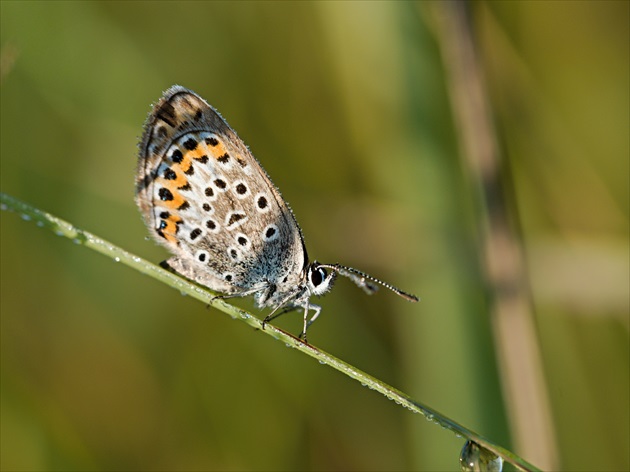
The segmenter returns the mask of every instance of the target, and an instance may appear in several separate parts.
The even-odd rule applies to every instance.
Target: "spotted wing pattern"
[[[136,201],[154,238],[176,255],[166,262],[177,272],[214,290],[228,294],[254,294],[260,306],[277,305],[301,283],[308,262],[301,232],[290,209],[259,163],[216,110],[195,93],[178,85],[169,89],[155,106],[146,123],[141,143],[136,181]]]

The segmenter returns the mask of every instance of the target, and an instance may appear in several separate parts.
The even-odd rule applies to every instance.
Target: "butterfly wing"
[[[181,274],[218,291],[237,294],[249,291],[263,291],[281,284],[296,284],[304,270],[307,259],[301,232],[290,209],[259,163],[216,110],[195,93],[178,85],[168,90],[155,106],[146,123],[141,143],[136,181],[136,201],[153,237],[176,256],[166,262]]]

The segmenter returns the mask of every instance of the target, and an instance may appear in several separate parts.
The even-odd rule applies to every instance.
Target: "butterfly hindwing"
[[[271,284],[294,283],[303,270],[307,258],[300,231],[290,210],[258,162],[236,134],[216,111],[198,95],[181,87],[172,87],[155,106],[147,121],[141,145],[137,181],[137,200],[146,222],[156,239],[185,263],[169,264],[177,271],[191,279],[207,279],[205,285],[222,292],[233,293]]]

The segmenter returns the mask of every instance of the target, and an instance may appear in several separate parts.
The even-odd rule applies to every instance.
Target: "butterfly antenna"
[[[419,298],[413,295],[403,291],[385,282],[375,278],[359,270],[337,264],[325,265],[327,264],[318,264],[319,267],[329,268],[337,273],[350,279],[359,287],[363,289],[367,294],[372,294],[378,290],[378,284],[390,290],[399,296],[411,302],[418,302]]]

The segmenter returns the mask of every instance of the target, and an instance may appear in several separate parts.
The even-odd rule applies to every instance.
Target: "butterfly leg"
[[[298,337],[302,339],[308,345],[306,334],[308,328],[318,317],[321,311],[321,307],[317,305],[312,305],[307,302],[304,306],[304,321],[303,330]],[[315,313],[309,318],[308,313],[311,308]]]
[[[264,329],[266,324],[270,322],[276,318],[286,313],[296,310],[300,306],[291,305],[287,305],[289,306],[286,306],[280,310],[277,309],[281,307],[279,307],[274,310],[268,315],[265,317],[262,323],[262,329]]]
[[[279,303],[275,307],[264,319],[262,323],[262,329],[264,330],[266,324],[279,316],[288,312],[295,310],[303,305],[300,303],[296,303],[295,300],[298,299],[299,300],[305,291],[305,287],[296,287]]]
[[[212,298],[212,301],[217,300],[222,300],[232,298],[239,298],[249,296],[262,291],[264,287],[262,288],[255,288],[248,290],[244,290],[232,293],[228,293],[217,295]]]

